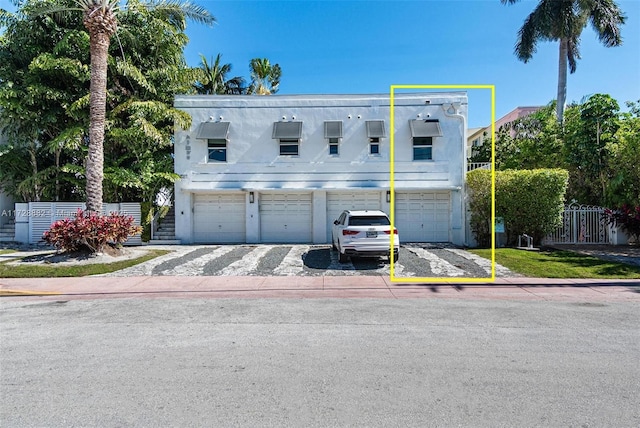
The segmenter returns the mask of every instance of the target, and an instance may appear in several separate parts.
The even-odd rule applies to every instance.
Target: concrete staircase
[[[149,241],[149,244],[154,245],[176,245],[181,243],[181,241],[175,238],[175,209],[172,205],[165,217],[161,219],[159,225],[157,229],[153,234],[153,239]]]
[[[0,242],[11,242],[15,241],[15,219],[12,217],[10,217],[9,222],[4,224],[0,228]]]

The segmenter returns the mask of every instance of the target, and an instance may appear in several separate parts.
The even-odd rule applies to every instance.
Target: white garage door
[[[337,219],[343,211],[348,209],[371,210],[381,210],[381,193],[376,191],[357,191],[355,192],[327,192],[327,242],[331,242],[331,232],[333,221]]]
[[[228,194],[196,195],[194,203],[194,242],[199,243],[243,243],[246,241],[245,202],[245,193],[230,193]]]
[[[446,242],[450,240],[449,234],[450,228],[450,192],[397,192],[395,206],[395,225],[398,230],[401,242]]]
[[[312,197],[311,193],[260,193],[260,213],[261,241],[271,243],[306,243],[312,241]]]

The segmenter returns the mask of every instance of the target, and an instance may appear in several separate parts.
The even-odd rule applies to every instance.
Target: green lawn
[[[0,255],[4,254],[8,254],[16,252],[16,250],[8,249],[0,249]]]
[[[640,279],[640,267],[603,260],[569,251],[527,251],[507,248],[495,249],[497,263],[513,271],[529,277],[552,278],[582,278],[605,279]],[[491,259],[491,249],[472,249],[471,252],[487,259]]]
[[[53,277],[78,277],[108,273],[127,268],[171,252],[166,250],[149,250],[149,252],[143,256],[133,259],[104,264],[92,264],[69,266],[42,266],[38,265],[30,266],[19,266],[7,265],[8,262],[0,263],[0,278],[30,278]]]

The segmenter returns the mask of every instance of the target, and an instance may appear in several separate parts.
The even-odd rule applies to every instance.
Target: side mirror
[[[334,220],[333,224],[336,225],[340,224],[339,223],[339,221],[338,220]]]

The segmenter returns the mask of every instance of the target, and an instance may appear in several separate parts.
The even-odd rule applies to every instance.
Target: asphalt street
[[[531,427],[640,427],[640,312],[636,303],[517,302],[496,300],[362,299],[142,299],[29,301],[2,299],[0,317],[0,427],[242,426],[327,427],[341,426],[428,427]]]

